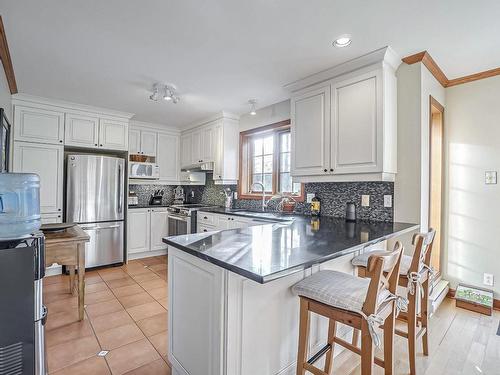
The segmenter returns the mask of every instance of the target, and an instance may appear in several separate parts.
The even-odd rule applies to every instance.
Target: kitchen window
[[[293,196],[298,201],[303,201],[303,188],[301,183],[294,182],[291,173],[291,143],[290,120],[289,120],[254,129],[240,133],[240,172],[239,197],[243,199],[260,199],[262,195],[260,186],[254,186],[252,191],[251,186],[255,183],[259,183],[263,184],[267,195],[271,195],[280,194]]]

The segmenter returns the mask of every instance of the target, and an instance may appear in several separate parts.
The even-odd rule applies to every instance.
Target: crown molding
[[[389,45],[361,56],[350,60],[330,68],[308,76],[285,85],[284,88],[289,91],[296,91],[334,78],[379,63],[388,64],[392,69],[396,70],[401,63],[400,57],[396,53]]]
[[[5,31],[1,15],[0,16],[0,60],[1,60],[11,94],[16,94],[18,91],[13,67],[9,49],[8,45]]]
[[[133,128],[148,129],[158,131],[163,131],[178,134],[182,131],[178,128],[169,125],[154,123],[139,121],[135,120],[131,120],[129,123],[130,127]]]
[[[423,51],[416,54],[408,56],[402,59],[403,62],[410,65],[421,62],[444,88],[450,87],[483,79],[495,76],[500,74],[500,68],[493,69],[473,74],[449,80],[446,75],[427,51]]]
[[[37,104],[48,105],[54,107],[58,107],[63,110],[70,111],[79,111],[84,112],[104,114],[108,116],[119,117],[129,120],[136,114],[126,112],[118,111],[106,108],[98,107],[70,102],[61,100],[53,99],[27,94],[17,93],[19,94],[12,95],[12,100],[13,104]]]

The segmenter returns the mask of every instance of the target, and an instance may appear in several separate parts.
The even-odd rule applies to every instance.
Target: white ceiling
[[[476,2],[468,0],[419,1],[385,0],[374,1],[348,0],[211,0],[142,0],[0,0],[0,10],[4,23],[20,92],[135,113],[138,120],[182,127],[222,110],[240,114],[249,111],[248,98],[256,98],[260,107],[286,99],[285,84],[387,45],[392,46],[402,57],[427,49],[450,79],[500,66],[500,50],[498,43],[500,32],[500,2],[495,0]],[[152,84],[158,81],[176,84],[182,99],[178,105],[151,102],[148,98]],[[353,40],[351,47],[341,49],[331,47],[332,40],[344,33],[352,34]]]

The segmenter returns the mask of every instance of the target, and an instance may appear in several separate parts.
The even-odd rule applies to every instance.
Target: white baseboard
[[[438,308],[444,299],[447,295],[449,290],[449,282],[446,280],[441,279],[437,282],[432,291],[432,292],[429,297],[430,311],[431,316]]]
[[[157,256],[165,255],[168,253],[167,249],[161,249],[163,250],[149,251],[145,252],[128,254],[128,260],[132,260],[145,258]]]

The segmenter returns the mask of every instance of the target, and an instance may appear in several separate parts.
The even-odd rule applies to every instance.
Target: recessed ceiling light
[[[350,36],[348,35],[344,35],[338,38],[333,42],[333,46],[340,48],[349,46],[350,45],[352,41]]]

